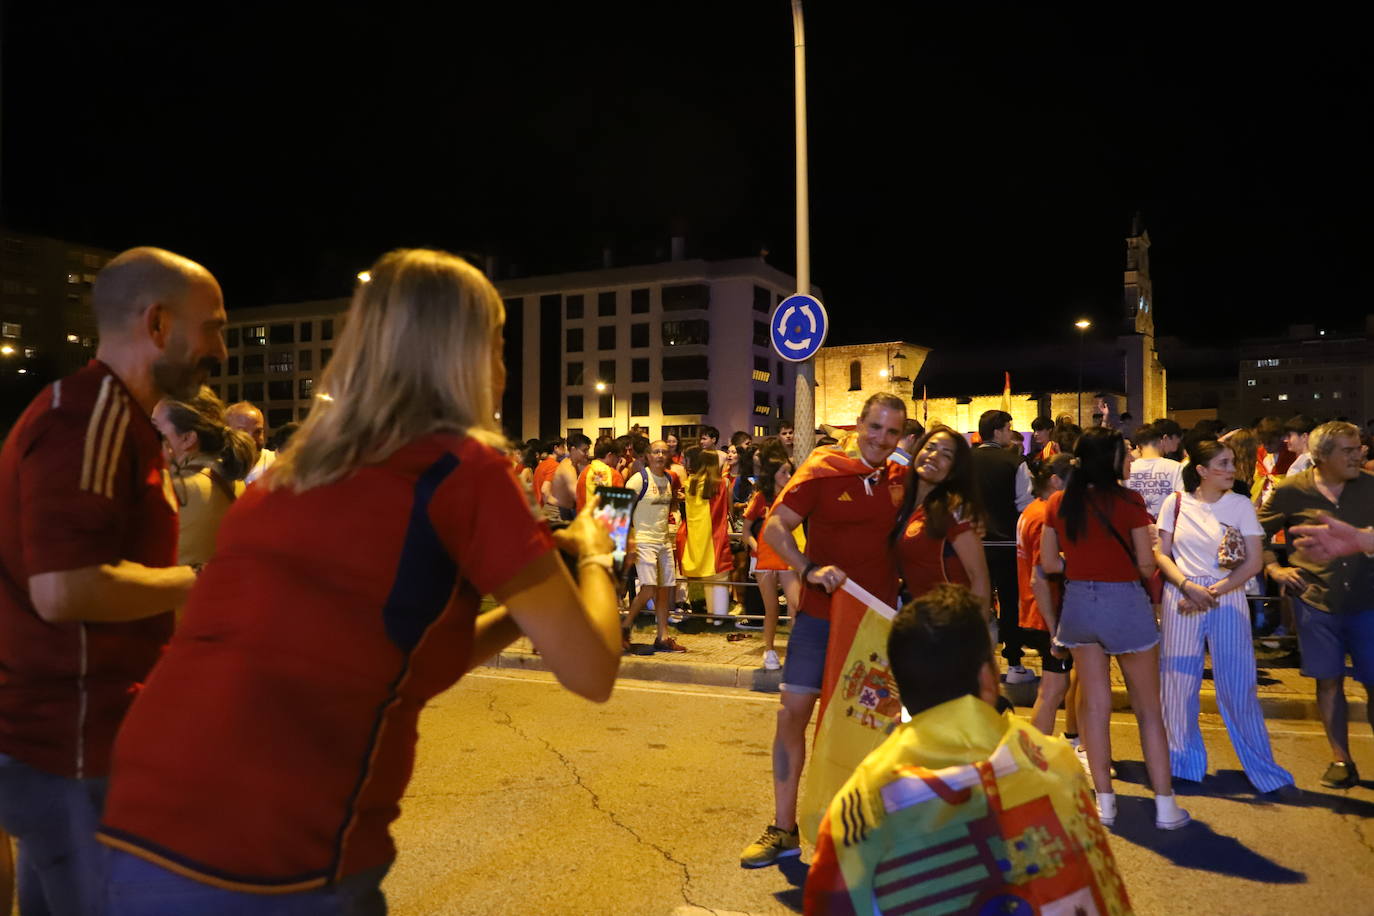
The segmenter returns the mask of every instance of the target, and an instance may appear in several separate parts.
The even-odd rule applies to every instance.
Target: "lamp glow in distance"
[[[609,383],[599,380],[595,382],[594,388],[599,393],[605,393],[609,391],[612,401],[612,410],[610,418],[612,419],[613,427],[616,420],[616,411],[614,383]],[[629,428],[629,415],[630,409],[627,402],[627,432]]]
[[[1082,429],[1082,404],[1083,382],[1083,347],[1085,331],[1091,327],[1091,320],[1082,317],[1074,323],[1079,332],[1078,359],[1077,409],[1077,425]]]

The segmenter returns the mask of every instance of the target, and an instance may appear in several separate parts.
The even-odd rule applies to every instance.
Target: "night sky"
[[[389,246],[422,244],[496,255],[523,274],[598,266],[605,245],[624,263],[648,261],[683,233],[691,256],[767,256],[781,270],[794,270],[791,17],[788,0],[735,0],[729,3],[449,4],[447,10],[397,4],[304,13],[295,6],[5,4],[0,218],[18,228],[110,247],[158,243],[203,261],[222,279],[231,308],[342,294],[358,271]],[[1371,249],[1371,68],[1356,24],[1289,10],[1283,19],[1197,18],[1197,11],[1118,5],[1094,19],[1026,8],[809,1],[806,8],[810,98],[813,275],[835,320],[832,343],[899,338],[937,345],[975,332],[1004,341],[1030,334],[1071,336],[1079,313],[1117,327],[1126,229],[1139,209],[1151,234],[1158,331],[1198,339],[1235,337],[1329,314],[1331,327],[1356,326],[1371,303],[1359,279]]]

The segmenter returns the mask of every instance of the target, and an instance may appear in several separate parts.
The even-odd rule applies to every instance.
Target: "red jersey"
[[[1056,531],[1060,549],[1065,559],[1065,577],[1069,580],[1115,582],[1137,581],[1140,577],[1135,558],[1131,530],[1153,524],[1140,493],[1120,487],[1104,495],[1090,489],[1087,494],[1089,503],[1085,508],[1084,523],[1076,540],[1069,540],[1059,513],[1064,491],[1053,493],[1047,503],[1045,524]],[[1099,512],[1110,520],[1115,535],[1105,527]],[[1129,555],[1117,536],[1133,549]]]
[[[546,524],[532,516],[505,455],[468,437],[436,434],[414,441],[377,465],[363,467],[342,480],[301,492],[255,485],[240,497],[219,530],[217,551],[193,590],[175,638],[129,714],[116,744],[114,773],[100,833],[102,841],[207,883],[258,892],[306,890],[391,861],[396,854],[388,830],[412,771],[419,715],[427,701],[459,680],[469,660],[479,602],[553,547]]]
[[[107,365],[93,360],[86,367],[46,388],[25,410],[0,450],[0,668],[0,751],[43,771],[70,778],[103,777],[108,771],[110,747],[129,704],[172,631],[172,613],[125,623],[45,622],[38,616],[27,589],[30,576],[129,561],[155,567],[175,566],[178,534],[175,500],[167,480],[159,435],[145,412]]]
[[[1019,595],[1019,626],[1042,631],[1048,630],[1048,626],[1038,605],[1032,587],[1034,568],[1040,564],[1041,554],[1041,541],[1048,505],[1047,501],[1037,498],[1022,512],[1018,520],[1016,537]],[[1048,583],[1056,614],[1058,609],[1060,587],[1056,577],[1050,577]]]
[[[906,585],[906,594],[910,599],[920,598],[940,583],[951,583],[969,586],[971,581],[953,546],[953,540],[972,529],[972,524],[957,517],[950,520],[944,538],[937,538],[926,532],[926,518],[923,506],[917,506],[896,546],[898,570]]]
[[[813,451],[779,497],[781,503],[808,521],[807,557],[816,564],[836,566],[879,599],[891,605],[897,597],[897,574],[887,541],[904,493],[902,477],[907,468],[891,462],[863,477],[849,472],[823,476],[810,471],[807,466],[832,458],[839,450],[823,448]],[[804,590],[800,610],[814,617],[830,620],[830,596],[820,588],[809,584]]]
[[[534,470],[532,487],[537,505],[542,507],[544,503],[543,490],[543,485],[551,480],[558,467],[559,461],[556,457],[551,456],[542,460]]]

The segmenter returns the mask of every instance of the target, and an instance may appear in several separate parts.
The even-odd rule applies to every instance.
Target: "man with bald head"
[[[93,837],[104,795],[111,744],[125,711],[172,632],[173,610],[183,603],[196,577],[191,567],[177,565],[177,508],[165,471],[161,442],[150,417],[160,398],[191,398],[225,353],[222,333],[226,317],[219,285],[205,267],[157,248],[134,248],[113,258],[96,277],[92,298],[100,341],[94,361],[46,388],[25,410],[0,450],[0,826],[19,839],[19,897],[23,913],[80,914],[100,911],[103,858]]]
[[[262,411],[250,402],[241,401],[227,407],[224,420],[228,426],[246,433],[255,442],[257,458],[245,478],[245,483],[251,483],[257,480],[275,460],[276,454],[273,450],[265,448],[265,423]]]

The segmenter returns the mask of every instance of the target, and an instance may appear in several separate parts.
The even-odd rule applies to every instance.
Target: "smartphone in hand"
[[[612,555],[617,575],[622,574],[626,566],[626,557],[630,523],[636,493],[629,488],[601,486],[595,491],[595,505],[592,512],[593,518],[609,535],[613,543]]]

